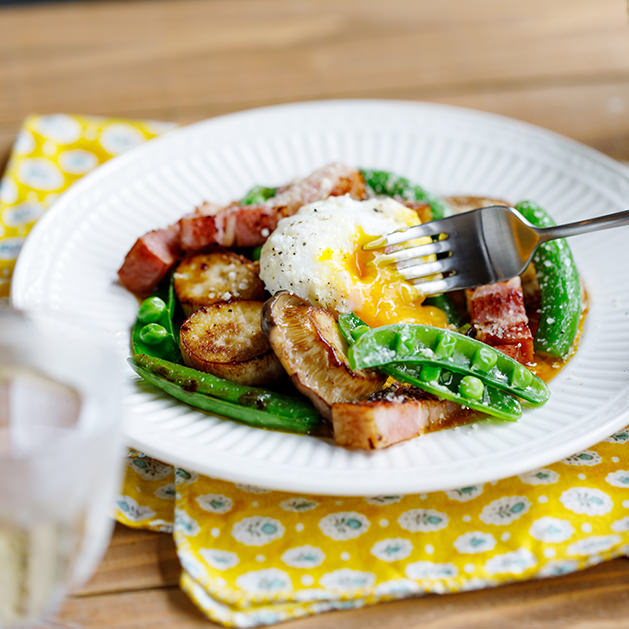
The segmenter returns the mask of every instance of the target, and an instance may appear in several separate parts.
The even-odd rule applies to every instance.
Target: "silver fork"
[[[521,274],[527,267],[537,246],[547,241],[629,224],[629,209],[612,214],[548,228],[536,228],[511,206],[492,206],[465,212],[442,219],[429,222],[383,236],[365,245],[365,249],[395,248],[382,254],[386,261],[396,264],[402,276],[417,287],[423,294],[432,295],[506,280]],[[432,237],[431,241],[425,244],[416,244],[416,239]],[[426,256],[437,254],[437,260],[427,261]]]

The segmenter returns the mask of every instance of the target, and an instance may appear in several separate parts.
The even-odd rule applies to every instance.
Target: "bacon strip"
[[[307,177],[281,188],[276,196],[261,204],[244,206],[234,203],[224,206],[204,202],[192,213],[184,216],[175,224],[165,229],[152,231],[139,238],[127,254],[118,274],[121,282],[131,292],[141,295],[151,293],[160,281],[183,255],[197,252],[211,246],[240,247],[258,246],[263,243],[282,217],[294,214],[304,205],[325,198],[347,194],[358,200],[366,198],[366,187],[360,171],[342,164],[332,163],[315,171]],[[175,233],[178,241],[172,241]]]
[[[528,319],[525,308],[521,281],[518,276],[507,281],[486,285],[467,291],[468,309],[472,324],[475,328],[477,333],[476,338],[492,346],[524,364],[532,362],[534,353],[533,337],[528,324]]]
[[[413,438],[425,433],[469,421],[473,415],[472,411],[452,402],[437,399],[421,390],[413,387],[394,386],[369,396],[365,401],[338,403],[332,405],[332,419],[335,443],[345,447],[360,449],[381,449],[402,441]]]

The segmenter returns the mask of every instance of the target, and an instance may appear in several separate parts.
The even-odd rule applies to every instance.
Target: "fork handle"
[[[539,243],[559,238],[568,237],[580,234],[608,229],[625,225],[629,225],[629,210],[625,210],[615,213],[598,217],[561,225],[536,230],[540,239]]]

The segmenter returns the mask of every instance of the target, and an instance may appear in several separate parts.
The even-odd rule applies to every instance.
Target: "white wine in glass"
[[[51,620],[70,589],[83,583],[91,574],[104,552],[112,530],[110,512],[120,481],[121,465],[119,368],[114,354],[108,349],[99,332],[56,316],[0,311],[0,627],[26,627]]]

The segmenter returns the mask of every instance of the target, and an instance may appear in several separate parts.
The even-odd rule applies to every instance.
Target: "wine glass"
[[[48,621],[53,617],[70,589],[84,583],[91,575],[106,549],[112,530],[111,508],[120,485],[123,456],[121,437],[121,375],[116,355],[107,345],[102,334],[72,317],[2,309],[0,313],[0,626],[29,626]]]

